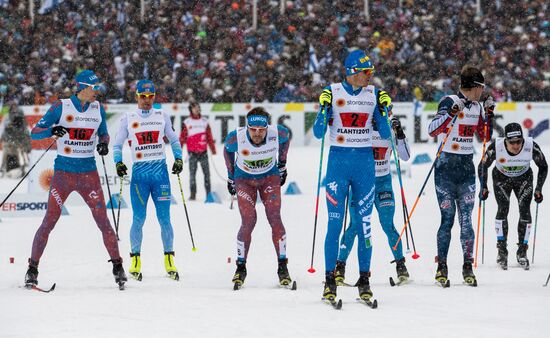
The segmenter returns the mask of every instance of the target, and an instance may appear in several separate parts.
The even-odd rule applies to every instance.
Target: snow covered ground
[[[0,227],[0,337],[259,337],[360,337],[516,337],[528,334],[532,337],[546,337],[550,327],[547,310],[550,303],[550,287],[542,287],[550,270],[550,238],[548,200],[540,207],[535,262],[529,271],[520,270],[515,261],[517,207],[513,201],[510,213],[510,267],[508,271],[500,271],[495,264],[496,251],[493,221],[497,207],[492,194],[487,202],[485,234],[485,263],[475,270],[480,286],[473,288],[462,285],[459,228],[455,223],[449,258],[450,289],[434,286],[436,239],[439,217],[432,176],[411,221],[420,259],[414,260],[407,255],[412,284],[391,288],[387,278],[396,274],[386,239],[374,215],[373,236],[374,247],[371,286],[380,308],[372,310],[356,302],[357,289],[341,287],[337,290],[344,303],[342,311],[336,311],[320,301],[324,276],[323,244],[327,218],[324,198],[320,206],[315,259],[316,274],[307,273],[310,263],[319,152],[319,147],[291,147],[288,160],[289,182],[296,181],[303,194],[284,197],[282,215],[287,231],[290,275],[298,282],[298,291],[283,290],[277,286],[276,261],[268,224],[259,203],[259,219],[253,237],[248,265],[248,276],[244,288],[237,292],[232,290],[231,278],[234,271],[235,242],[240,220],[237,208],[230,210],[224,183],[212,169],[213,189],[224,198],[223,204],[204,204],[201,184],[197,201],[187,203],[198,252],[192,252],[184,211],[176,180],[172,181],[173,194],[180,204],[172,206],[177,266],[182,280],[177,283],[165,277],[159,228],[151,202],[145,227],[142,254],[143,282],[129,280],[126,291],[119,291],[114,282],[108,257],[90,213],[85,206],[70,206],[70,215],[62,217],[51,235],[39,269],[39,286],[48,287],[56,281],[57,289],[50,295],[21,289],[34,234],[42,219],[38,217],[1,219]],[[431,165],[411,165],[412,176],[403,178],[410,209]],[[121,252],[128,266],[130,209],[121,211]],[[357,279],[357,255],[352,254],[348,263],[348,281],[353,282]],[[434,145],[413,146],[414,155],[426,151],[433,158],[436,149]],[[2,179],[0,192],[9,192],[17,180]],[[212,158],[219,173],[225,173],[222,156]],[[403,225],[399,206],[395,220],[399,229]],[[546,184],[543,194],[550,200],[550,190]],[[473,216],[474,230],[477,224],[477,204]],[[187,168],[182,181],[187,185]],[[548,155],[550,147],[541,145]],[[16,263],[10,264],[9,257],[14,257]],[[398,189],[397,178],[393,189]]]

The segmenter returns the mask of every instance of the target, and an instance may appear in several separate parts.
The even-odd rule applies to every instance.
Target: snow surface
[[[315,257],[316,274],[307,273],[310,264],[319,153],[319,147],[291,147],[288,160],[289,182],[296,181],[303,194],[283,197],[282,217],[287,231],[290,275],[298,282],[298,291],[283,290],[277,286],[276,259],[268,225],[261,204],[248,262],[248,276],[244,288],[237,292],[232,290],[231,279],[235,268],[236,236],[240,223],[238,208],[230,209],[225,184],[212,169],[213,189],[224,199],[222,204],[205,204],[200,174],[198,200],[187,203],[198,252],[192,252],[183,206],[179,204],[172,207],[175,236],[176,262],[182,279],[178,283],[165,277],[160,231],[151,202],[144,230],[142,253],[143,282],[130,280],[125,291],[118,290],[112,276],[107,254],[90,213],[85,206],[70,206],[68,216],[62,216],[50,238],[39,268],[39,286],[48,287],[56,281],[58,287],[53,293],[45,294],[21,288],[35,231],[42,221],[41,217],[3,218],[0,223],[0,337],[261,337],[500,337],[546,337],[550,327],[547,310],[550,304],[550,287],[541,287],[550,272],[550,231],[546,220],[550,217],[546,200],[539,211],[535,262],[529,271],[521,270],[515,261],[517,205],[513,197],[510,214],[509,271],[501,271],[496,266],[496,240],[493,228],[496,205],[492,194],[486,204],[485,261],[475,272],[480,285],[476,288],[463,286],[461,274],[462,255],[459,243],[459,226],[455,223],[449,257],[450,289],[442,289],[434,284],[436,245],[436,233],[440,219],[432,176],[411,221],[420,259],[414,261],[409,253],[407,263],[413,282],[401,287],[390,287],[388,277],[396,274],[386,238],[374,215],[373,236],[374,249],[372,267],[371,286],[380,308],[372,310],[356,302],[357,289],[342,287],[337,290],[344,303],[342,311],[336,311],[320,301],[324,276],[323,244],[327,217],[324,197],[320,204]],[[403,177],[410,210],[431,165],[412,165],[412,177]],[[121,234],[120,249],[128,267],[130,208],[121,211]],[[348,282],[354,282],[357,277],[357,257],[352,253],[348,262]],[[427,151],[433,159],[436,149],[432,144],[413,146],[413,155]],[[17,180],[2,178],[0,191],[9,192]],[[224,176],[223,156],[218,155],[213,158],[216,169]],[[177,181],[172,179],[173,196],[181,203]],[[399,205],[394,219],[399,230],[403,224]],[[473,216],[474,230],[477,224],[477,201]],[[550,200],[550,191],[547,183],[543,194]],[[188,183],[186,168],[182,182]],[[394,190],[398,189],[398,181],[394,178]],[[14,257],[15,263],[9,264],[9,257]]]

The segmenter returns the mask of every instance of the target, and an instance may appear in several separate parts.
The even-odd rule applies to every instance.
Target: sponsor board
[[[0,209],[0,218],[7,217],[30,217],[34,216],[43,217],[46,213],[48,202],[48,195],[41,196],[37,196],[30,194],[12,194],[10,197]],[[62,214],[67,214],[67,210],[63,207]],[[1,195],[2,200],[8,195]]]

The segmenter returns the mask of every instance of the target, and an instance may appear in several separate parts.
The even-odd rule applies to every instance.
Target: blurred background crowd
[[[329,83],[341,81],[343,76],[342,62],[349,49],[362,48],[373,58],[376,69],[372,83],[388,91],[395,101],[437,101],[444,95],[457,91],[459,70],[467,61],[483,69],[492,94],[497,101],[550,101],[550,10],[548,0],[481,1],[481,13],[477,10],[476,1],[369,0],[367,21],[363,0],[308,1],[304,0],[286,1],[282,15],[279,1],[258,1],[257,29],[252,26],[252,1],[174,1],[146,0],[143,14],[140,9],[140,1],[65,0],[45,11],[41,8],[33,18],[29,17],[28,1],[0,0],[0,95],[7,101],[15,101],[19,104],[45,104],[70,95],[73,89],[75,74],[83,69],[93,69],[107,86],[104,101],[114,103],[134,102],[135,83],[140,78],[151,78],[157,85],[157,102],[185,102],[193,99],[202,102],[293,102],[316,101],[321,89]]]

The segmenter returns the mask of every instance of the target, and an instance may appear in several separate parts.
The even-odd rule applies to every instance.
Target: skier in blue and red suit
[[[80,194],[90,209],[94,219],[103,236],[103,241],[113,264],[113,272],[116,283],[123,284],[126,278],[119,252],[117,238],[107,216],[105,201],[96,166],[94,154],[95,149],[101,157],[108,154],[109,137],[106,122],[106,114],[102,106],[96,99],[103,89],[99,79],[92,70],[84,70],[76,76],[77,93],[66,99],[62,99],[54,103],[32,130],[31,137],[36,140],[51,137],[57,138],[57,154],[54,164],[54,173],[51,183],[46,214],[35,235],[28,269],[25,279],[26,286],[30,288],[38,283],[38,269],[39,262],[48,241],[49,234],[55,226],[61,214],[63,204],[69,195],[74,191]]]
[[[243,284],[246,277],[246,261],[251,241],[251,234],[257,221],[256,208],[257,196],[258,192],[265,209],[266,215],[272,230],[272,239],[278,259],[278,272],[280,285],[288,285],[291,281],[287,268],[286,245],[286,232],[280,216],[281,202],[281,186],[285,183],[287,175],[286,162],[289,145],[289,130],[281,125],[269,125],[270,114],[263,108],[258,106],[247,113],[247,125],[229,133],[225,141],[224,156],[228,173],[228,190],[231,195],[236,195],[241,216],[241,226],[237,236],[237,269],[233,278],[233,282],[237,288]]]
[[[356,203],[355,215],[357,231],[360,236],[358,242],[358,252],[360,277],[357,283],[360,298],[367,300],[373,295],[369,285],[370,262],[372,253],[371,236],[371,217],[375,196],[375,163],[372,146],[372,123],[375,119],[381,139],[390,139],[390,128],[381,105],[390,107],[391,99],[387,93],[368,84],[375,68],[363,50],[354,50],[348,54],[344,63],[346,74],[345,81],[326,86],[319,99],[320,104],[325,107],[318,113],[313,129],[315,137],[321,138],[329,128],[331,145],[328,160],[326,178],[326,195],[328,214],[328,223],[325,241],[325,265],[326,279],[323,295],[325,299],[334,300],[336,296],[335,268],[339,249],[339,238],[343,224],[343,217],[345,210],[345,200],[350,187]]]

